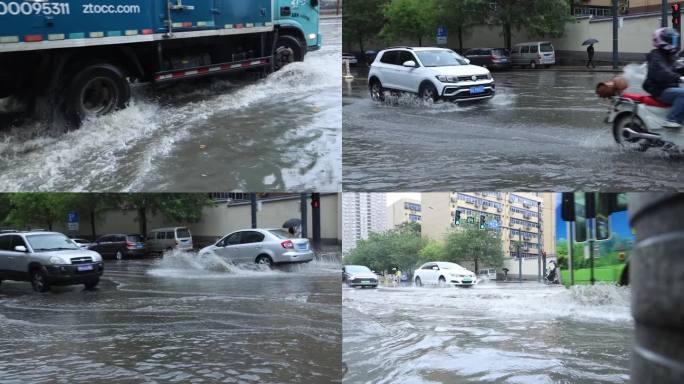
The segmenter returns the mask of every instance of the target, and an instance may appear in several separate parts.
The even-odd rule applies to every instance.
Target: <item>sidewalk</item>
[[[528,71],[557,71],[580,72],[588,72],[611,73],[623,73],[623,67],[619,67],[615,69],[611,66],[598,66],[595,68],[588,68],[585,66],[580,65],[572,66],[567,66],[555,65],[548,68],[543,67],[535,69],[523,68],[512,68],[517,71],[519,70]]]

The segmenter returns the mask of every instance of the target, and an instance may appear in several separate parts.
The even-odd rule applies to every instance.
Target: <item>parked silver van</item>
[[[146,238],[146,245],[149,253],[154,253],[161,254],[165,251],[174,249],[183,250],[193,250],[193,243],[190,231],[187,227],[170,227],[168,228],[164,228],[154,229],[149,232]]]
[[[510,58],[511,65],[524,67],[528,66],[533,69],[534,69],[542,65],[547,68],[556,63],[555,52],[553,45],[547,41],[540,41],[536,42],[528,42],[517,44],[512,48]]]

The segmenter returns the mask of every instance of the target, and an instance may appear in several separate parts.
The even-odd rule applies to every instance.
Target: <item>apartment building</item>
[[[356,247],[356,243],[360,240],[367,239],[370,233],[377,232],[381,232],[387,229],[386,213],[386,195],[383,193],[344,193],[342,200],[343,232],[343,243],[342,245],[343,253],[347,253]]]
[[[402,198],[387,207],[387,222],[388,228],[393,228],[405,223],[421,223],[422,219],[421,202],[418,200],[407,198]]]

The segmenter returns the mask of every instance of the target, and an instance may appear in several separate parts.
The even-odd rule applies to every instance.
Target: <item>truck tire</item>
[[[291,63],[297,61],[303,61],[304,55],[304,48],[300,40],[293,36],[288,35],[284,35],[279,37],[276,43],[276,48],[274,54],[274,70],[278,70]]]
[[[102,116],[126,107],[130,97],[130,89],[127,79],[119,68],[110,64],[101,63],[91,65],[77,73],[72,79],[66,93],[65,114],[68,120],[75,125],[80,125],[85,119]]]

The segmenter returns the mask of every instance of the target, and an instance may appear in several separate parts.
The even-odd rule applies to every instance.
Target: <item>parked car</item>
[[[481,66],[490,69],[510,69],[510,54],[505,48],[473,48],[466,51],[464,55],[466,58],[470,60],[471,64]]]
[[[547,68],[555,64],[555,51],[553,45],[547,41],[541,41],[537,42],[529,42],[517,44],[512,48],[510,59],[512,65],[522,66],[523,67],[528,66],[533,69],[537,68],[538,66],[543,65]]]
[[[188,251],[193,249],[193,240],[190,230],[186,227],[172,227],[168,228],[164,228],[154,229],[149,232],[146,239],[147,252],[161,254],[165,251],[176,249],[183,251]]]
[[[351,66],[354,66],[358,64],[358,59],[354,54],[348,53],[343,53],[342,56],[343,63],[345,60],[348,61]]]
[[[102,258],[97,252],[83,249],[73,241],[63,234],[54,232],[16,232],[0,234],[0,280],[30,281],[36,292],[47,292],[52,285],[69,285],[84,284],[87,290],[97,286],[104,269]]]
[[[144,258],[147,254],[147,249],[141,235],[133,234],[108,234],[97,239],[88,249],[96,251],[102,255],[106,259],[112,259],[121,260],[125,258]]]
[[[85,239],[77,238],[71,238],[71,240],[78,244],[82,249],[87,249],[94,244],[90,241]]]
[[[435,285],[473,286],[478,282],[474,273],[455,263],[447,262],[428,262],[419,267],[414,273],[414,281],[416,286],[423,286],[424,284]]]
[[[376,101],[383,100],[385,90],[415,93],[425,101],[436,101],[441,98],[454,101],[477,100],[492,98],[495,93],[495,84],[490,72],[485,68],[469,64],[469,60],[449,49],[437,48],[424,48],[398,47],[381,51],[373,63],[369,72],[368,83],[371,98]]]
[[[359,287],[363,288],[368,287],[373,288],[377,288],[378,284],[378,279],[376,274],[371,271],[368,267],[359,265],[345,265],[343,268],[343,281],[350,287]]]
[[[296,238],[285,229],[249,229],[234,232],[227,235],[213,245],[200,249],[199,256],[213,254],[234,263],[253,263],[271,265],[287,263],[301,263],[313,261],[314,253],[310,248],[308,239]]]

